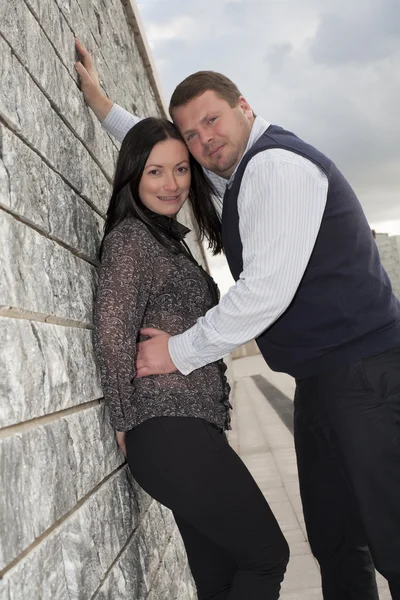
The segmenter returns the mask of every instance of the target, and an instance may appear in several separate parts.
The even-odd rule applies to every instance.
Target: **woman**
[[[211,277],[196,263],[184,241],[188,230],[174,218],[186,201],[190,201],[202,236],[206,235],[214,252],[221,252],[220,222],[212,202],[212,189],[198,164],[191,157],[174,124],[162,119],[148,118],[135,125],[124,139],[118,159],[113,191],[107,215],[98,293],[95,307],[96,353],[100,367],[105,398],[110,408],[111,421],[135,479],[154,498],[172,510],[183,539],[200,600],[259,600],[277,599],[288,558],[287,544],[261,492],[241,460],[228,445],[224,432],[229,426],[229,388],[224,375],[225,367],[222,361],[208,365],[184,377],[181,373],[135,378],[136,344],[142,327],[153,327],[176,335],[191,326],[212,306],[218,302],[218,291]]]

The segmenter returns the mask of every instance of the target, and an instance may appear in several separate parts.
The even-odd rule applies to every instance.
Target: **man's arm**
[[[93,111],[105,130],[119,141],[122,142],[126,134],[135,124],[142,119],[128,112],[121,107],[115,104],[105,95],[100,86],[98,74],[94,66],[93,60],[90,54],[84,46],[75,38],[75,45],[83,61],[75,63],[75,68],[80,77],[82,93],[87,104]]]
[[[118,105],[113,103],[112,107],[107,116],[103,121],[102,124],[103,129],[120,142],[122,142],[125,136],[132,127],[140,121],[142,120],[139,116],[133,115]]]
[[[294,297],[310,258],[317,237],[326,203],[328,182],[326,176],[314,165],[301,157],[295,161],[277,160],[270,152],[271,161],[260,155],[250,162],[242,182],[243,196],[238,207],[240,232],[243,245],[243,271],[237,283],[222,298],[219,304],[208,312],[189,330],[168,340],[168,348],[172,361],[179,371],[185,374],[221,358],[242,344],[256,337],[274,323],[285,311]]]
[[[80,77],[82,93],[87,104],[93,111],[101,123],[104,130],[120,142],[122,142],[127,132],[142,119],[130,113],[117,104],[115,104],[105,95],[100,86],[98,74],[94,66],[93,60],[90,54],[84,46],[75,38],[75,46],[83,61],[75,63],[75,68]],[[220,198],[224,193],[226,185],[226,181],[217,175],[209,171],[204,170],[214,186],[219,196],[215,200],[217,210],[221,213]]]

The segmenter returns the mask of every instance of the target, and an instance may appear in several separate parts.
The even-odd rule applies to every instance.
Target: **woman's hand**
[[[81,62],[75,62],[75,68],[80,77],[81,89],[86,102],[101,122],[105,119],[112,107],[113,103],[103,92],[100,86],[99,77],[93,63],[92,57],[85,47],[75,38],[75,45],[77,50],[81,57]]]
[[[124,432],[116,431],[116,437],[117,443],[120,449],[125,457],[126,459],[126,448],[125,444],[126,432]]]

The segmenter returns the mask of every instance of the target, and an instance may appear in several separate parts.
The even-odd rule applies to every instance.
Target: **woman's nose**
[[[169,175],[164,184],[164,189],[168,191],[175,191],[178,189],[178,185],[176,179],[174,175]]]

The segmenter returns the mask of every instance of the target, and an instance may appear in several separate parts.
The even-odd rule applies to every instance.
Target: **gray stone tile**
[[[0,273],[0,305],[7,306],[90,324],[92,320],[94,292],[97,279],[95,267],[72,254],[64,248],[33,230],[1,210],[0,219],[0,253],[2,257]]]
[[[306,536],[299,492],[296,460],[292,435],[250,380],[244,376],[240,381],[238,389],[240,395],[247,398],[246,409],[241,405],[237,414],[238,428],[242,437],[242,428],[257,428],[256,442],[247,441],[243,458],[259,484],[272,509],[291,548],[291,555],[281,597],[284,600],[322,600],[319,569],[310,549]],[[262,451],[261,439],[264,437],[271,452]],[[245,440],[250,440],[250,434],[247,432]],[[237,360],[234,369],[238,368]],[[268,476],[270,481],[268,486]]]
[[[305,537],[307,538],[307,532],[304,520],[298,519],[299,525]]]
[[[61,174],[72,186],[99,207],[104,214],[106,210],[111,189],[110,184],[103,172],[74,134],[52,108],[50,103],[37,86],[17,59],[6,42],[1,37],[0,42],[0,53],[2,57],[0,64],[0,78],[7,88],[7,94],[0,94],[0,112],[13,130],[21,132],[30,145],[48,160],[55,170]],[[19,31],[18,24],[11,22],[10,26]],[[28,102],[22,102],[20,98],[29,98]],[[1,7],[7,10],[7,6],[1,3]],[[19,85],[14,85],[17,80]]]
[[[292,481],[289,481],[284,484],[288,494],[289,498],[299,498],[300,496],[299,482],[297,478]]]
[[[382,600],[392,600],[392,596],[388,587],[387,586],[385,587],[380,587],[379,590],[379,599]]]
[[[0,316],[0,338],[2,342],[0,346],[0,428],[48,414],[102,397],[102,391],[99,377],[93,354],[92,339],[92,331],[86,329],[64,327],[38,322],[34,323],[23,319],[14,319]]]
[[[301,554],[311,554],[311,550],[309,545],[307,541],[303,541],[299,542],[293,542],[289,544],[290,548],[290,552],[291,556],[293,556]]]
[[[282,592],[294,592],[306,589],[316,589],[320,588],[320,573],[316,563],[312,555],[308,554],[291,556],[282,588]]]
[[[279,487],[270,488],[266,487],[262,490],[265,497],[268,502],[269,503],[288,502],[289,500],[285,489],[282,485]]]
[[[129,598],[155,600],[162,600],[175,598],[185,600],[194,600],[192,581],[188,571],[187,560],[182,541],[172,520],[173,531],[162,527],[157,515],[158,505],[153,501],[150,510],[141,523],[127,547],[112,568],[93,600],[113,600],[121,598]]]
[[[4,3],[0,4],[0,21],[2,25],[2,33],[11,45],[24,66],[51,98],[58,111],[62,114],[69,124],[85,142],[99,161],[103,163],[103,167],[111,178],[113,173],[113,157],[111,141],[102,129],[100,123],[93,117],[82,118],[85,113],[84,102],[77,86],[72,84],[70,73],[60,60],[39,24],[22,0],[15,0],[8,8],[8,10],[4,9]],[[26,28],[29,32],[29,36],[23,36],[19,34],[20,30]],[[73,45],[72,34],[71,36],[71,45]],[[42,64],[45,59],[46,67]]]
[[[272,454],[269,452],[253,454],[243,454],[241,451],[241,458],[255,479],[262,490],[262,491],[277,487],[281,487],[282,483],[280,476],[275,464]]]
[[[377,572],[376,574],[377,582],[379,590],[380,600],[391,600],[391,596],[388,585],[387,581],[381,574]]]
[[[284,431],[280,431],[281,427],[280,425],[275,427],[269,427],[274,431],[266,431],[267,438],[270,446],[273,451],[276,449],[284,449],[289,448],[294,450],[293,445],[293,438],[291,434],[288,430]]]
[[[288,543],[301,542],[306,541],[306,537],[305,537],[303,532],[300,527],[295,528],[297,529],[289,530],[285,531],[285,538],[287,539]]]
[[[98,252],[104,221],[91,207],[69,187],[59,175],[49,168],[43,160],[6,127],[0,125],[0,133],[2,140],[2,155],[0,159],[0,204],[34,225],[42,231],[94,261],[98,259]],[[17,155],[19,160],[14,160]]]
[[[0,440],[0,487],[3,491],[0,497],[0,529],[2,533],[2,544],[0,548],[0,570],[17,556],[56,521],[72,509],[86,494],[97,486],[106,476],[114,471],[124,460],[116,445],[115,440],[104,405],[98,405],[81,412],[72,414],[36,428],[27,430],[13,436]]]
[[[304,523],[304,515],[301,500],[298,498],[294,499],[289,500],[291,503],[299,523]]]
[[[278,521],[279,524],[283,532],[288,531],[299,528],[299,524],[295,514],[290,503],[288,502],[281,502],[277,503],[270,503],[270,507]]]
[[[0,582],[0,600],[10,600],[8,582],[3,579],[1,579]]]
[[[281,595],[281,600],[323,600],[322,592],[320,588],[313,588],[315,589],[298,590],[300,591],[283,592]]]
[[[7,586],[8,592],[7,600],[43,600],[70,600],[64,567],[61,542],[58,533],[54,533],[30,553],[26,558],[19,562],[16,566],[6,573],[1,584]]]

